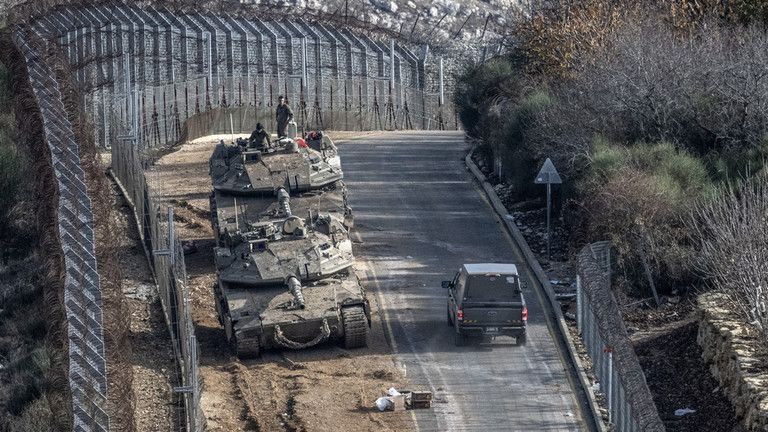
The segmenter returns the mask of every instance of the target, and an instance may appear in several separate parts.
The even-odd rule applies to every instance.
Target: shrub
[[[7,431],[22,432],[46,432],[51,431],[53,414],[46,398],[42,397],[37,399],[25,407],[19,416],[8,416],[5,427]]]
[[[454,96],[454,100],[460,120],[466,131],[470,134],[479,138],[483,138],[484,128],[479,128],[480,123],[500,97],[506,99],[515,94],[519,75],[514,69],[512,62],[506,58],[500,57],[491,59],[479,65],[470,65],[458,78]]]
[[[768,268],[765,264],[768,260],[768,225],[765,220],[768,209],[768,176],[759,175],[752,178],[728,182],[708,199],[700,201],[692,217],[688,219],[688,226],[697,251],[695,263],[699,273],[712,288],[726,293],[741,312],[746,322],[752,323],[762,330],[764,338],[768,342]]]
[[[628,275],[630,280],[643,281],[643,264],[648,263],[656,284],[669,290],[688,277],[692,250],[685,240],[685,228],[683,221],[690,212],[695,201],[711,193],[713,186],[702,161],[668,143],[644,144],[629,146],[610,145],[603,137],[595,141],[591,165],[587,175],[578,182],[584,221],[580,241],[611,240],[617,251],[617,263],[620,271]]]

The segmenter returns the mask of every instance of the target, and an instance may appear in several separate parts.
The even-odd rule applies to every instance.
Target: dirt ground
[[[215,280],[212,248],[214,244],[209,218],[208,195],[211,187],[208,172],[208,159],[219,137],[207,137],[184,145],[159,160],[150,174],[151,187],[175,206],[177,230],[182,239],[195,241],[198,251],[185,257],[196,331],[201,348],[201,372],[203,380],[202,402],[209,431],[249,430],[256,431],[400,431],[413,429],[412,417],[406,412],[377,412],[372,403],[390,387],[403,388],[406,384],[405,378],[395,364],[386,340],[374,293],[370,293],[373,323],[368,349],[346,350],[333,343],[301,351],[273,351],[265,353],[257,360],[241,361],[231,354],[226,343],[224,332],[217,320],[211,288]],[[361,134],[329,132],[337,143]],[[363,271],[362,262],[356,271]],[[220,138],[231,140],[230,136]]]
[[[658,307],[624,298],[619,292],[619,301],[622,305],[622,312],[632,341],[660,416],[668,431],[687,432],[691,431],[736,432],[743,430],[730,402],[709,370],[709,365],[703,360],[702,351],[696,340],[698,324],[695,318],[695,292],[686,292],[674,297],[664,297],[665,303]],[[674,410],[682,408],[691,408],[697,412],[680,417],[674,415]]]
[[[123,291],[125,295],[125,304],[131,315],[131,336],[133,375],[134,417],[137,431],[172,431],[178,424],[179,412],[173,404],[171,391],[175,374],[175,367],[170,338],[165,322],[153,278],[139,236],[132,211],[117,188],[113,186],[114,221],[112,226],[118,233],[119,243],[118,247],[121,266]]]

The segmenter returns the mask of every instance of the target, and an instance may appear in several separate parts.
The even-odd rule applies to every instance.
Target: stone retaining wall
[[[699,326],[697,341],[702,348],[704,358],[710,365],[710,371],[720,384],[724,392],[733,405],[737,416],[743,419],[744,426],[749,431],[768,431],[768,372],[766,372],[766,354],[760,354],[759,340],[755,330],[746,326],[731,310],[724,306],[730,304],[725,295],[718,293],[707,293],[699,296],[697,315]]]

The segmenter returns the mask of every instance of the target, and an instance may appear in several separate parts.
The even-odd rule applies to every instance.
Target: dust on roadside
[[[193,318],[201,351],[201,373],[203,380],[202,404],[209,430],[312,431],[340,430],[351,431],[400,431],[413,429],[412,417],[406,412],[377,412],[372,403],[390,387],[403,387],[406,383],[404,376],[396,367],[384,334],[382,319],[370,293],[373,323],[368,348],[348,350],[332,343],[302,351],[268,351],[258,360],[240,361],[229,350],[223,329],[218,321],[211,288],[216,280],[212,249],[214,245],[208,198],[211,188],[208,173],[208,160],[219,139],[232,140],[230,135],[185,144],[156,162],[149,177],[150,186],[174,207],[178,233],[182,240],[195,242],[197,252],[187,255],[186,261]],[[338,144],[359,135],[355,132],[327,132]]]

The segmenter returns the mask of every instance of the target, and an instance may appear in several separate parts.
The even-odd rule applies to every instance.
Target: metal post
[[[235,141],[233,123],[233,117],[231,112],[229,113],[230,127],[232,142],[234,143]]]
[[[547,242],[547,256],[548,260],[551,260],[551,239],[550,224],[551,202],[551,184],[547,182]]]
[[[577,313],[576,311],[577,319],[577,326],[578,334],[580,335],[582,334],[583,320],[582,313],[583,315],[582,292],[581,279],[578,274],[576,277],[576,287]]]
[[[439,103],[441,107],[444,103],[444,72],[443,59],[444,58],[440,57],[439,62]]]
[[[303,90],[305,101],[308,97],[308,92],[307,69],[307,48],[306,37],[301,37],[302,47],[302,68]]]
[[[608,423],[612,422],[612,407],[613,403],[612,399],[613,389],[613,371],[612,350],[608,350],[608,384],[607,393],[608,415]]]
[[[215,94],[217,93],[214,88],[212,71],[213,67],[212,50],[212,42],[211,40],[212,36],[209,32],[205,38],[208,61],[208,78],[209,88],[214,89],[213,93]],[[212,100],[212,104],[216,104],[215,99]]]
[[[168,247],[170,263],[172,268],[175,268],[175,241],[173,216],[174,214],[173,207],[168,207],[168,232],[169,242]]]
[[[196,424],[197,419],[196,415],[197,409],[197,404],[199,400],[199,386],[198,371],[197,348],[196,337],[194,334],[190,336],[190,360],[191,382],[190,384],[192,388],[192,401],[191,405],[196,407],[190,415],[193,419],[193,427],[194,431],[202,430],[199,425]]]
[[[395,43],[394,39],[390,39],[390,71],[391,75],[390,78],[391,88],[394,93],[395,89]]]
[[[132,121],[133,129],[132,133],[136,139],[136,143],[139,143],[141,134],[139,129],[140,125],[139,114],[139,91],[135,86],[132,91],[132,106]]]
[[[126,119],[126,126],[130,125],[129,121],[128,116],[133,114],[131,108],[131,104],[130,79],[130,75],[129,70],[130,64],[129,57],[127,53],[123,55],[124,61],[124,65],[123,69],[124,73],[124,84]]]

